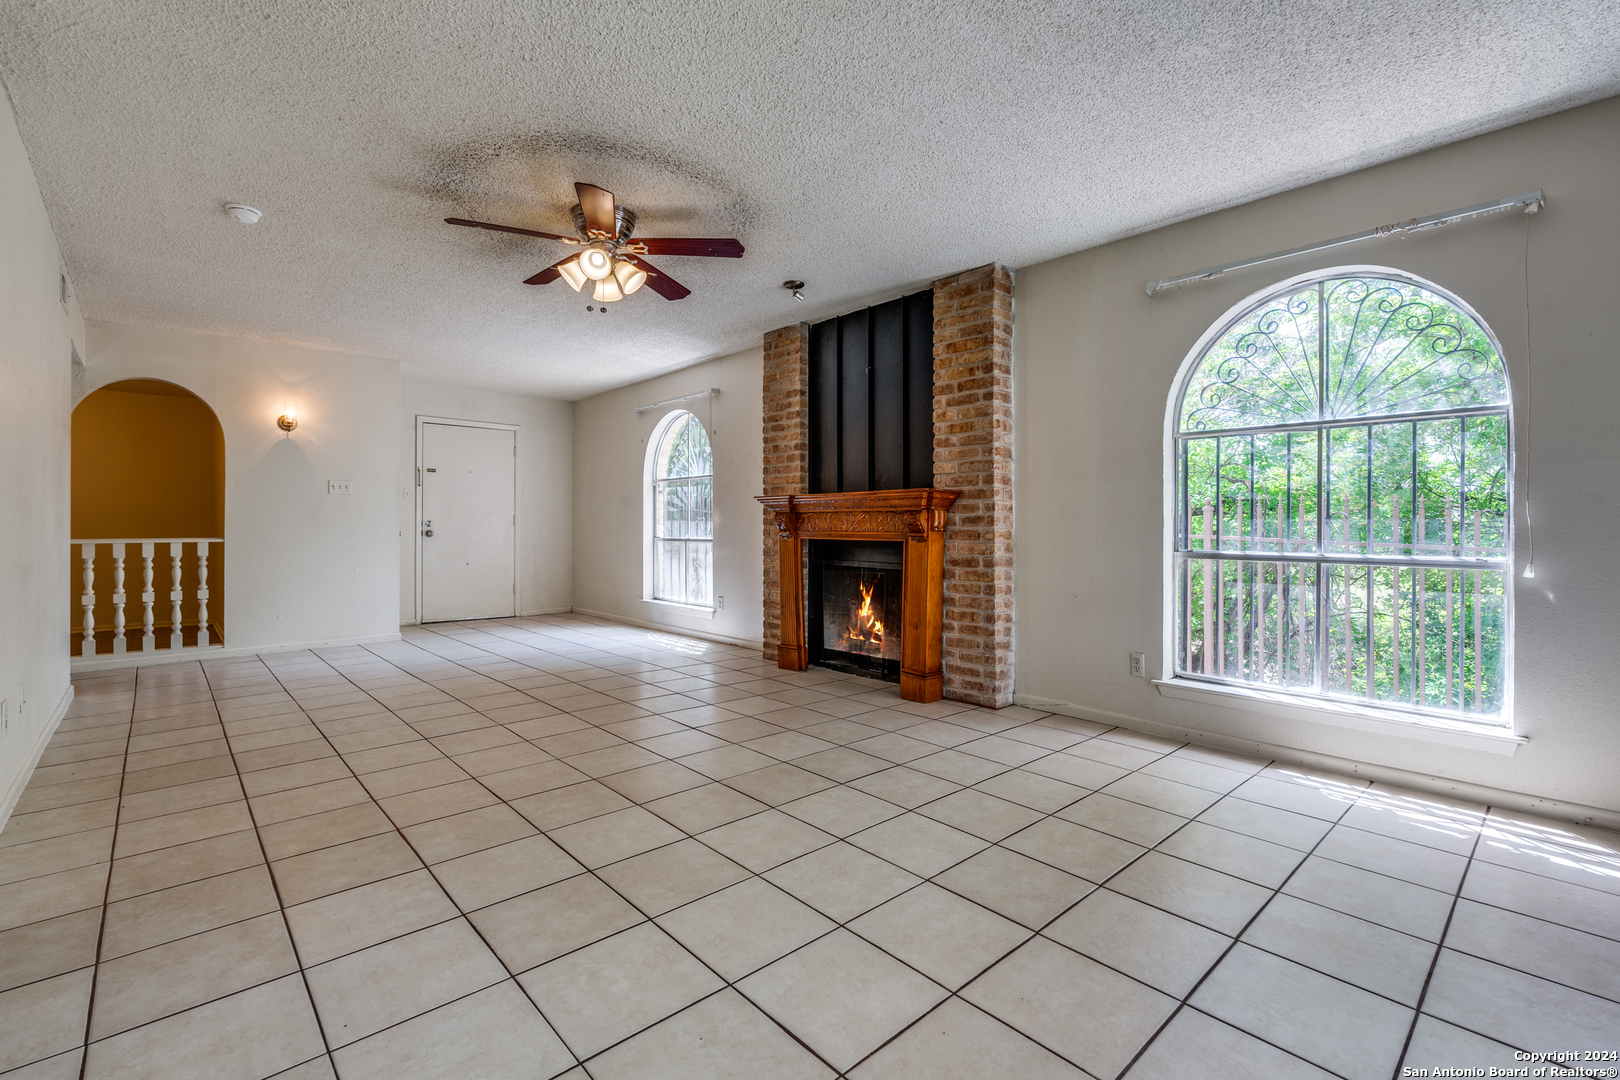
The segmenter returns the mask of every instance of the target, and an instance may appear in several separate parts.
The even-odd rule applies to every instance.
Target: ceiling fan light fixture
[[[639,290],[646,281],[648,276],[645,270],[625,260],[617,260],[614,265],[613,274],[622,289],[623,295],[628,296]]]
[[[637,224],[636,213],[618,204],[612,192],[594,185],[574,183],[579,202],[572,209],[576,235],[568,236],[503,224],[453,217],[443,219],[448,224],[552,241],[573,246],[578,253],[551,264],[523,281],[527,285],[542,286],[561,278],[577,291],[584,291],[585,282],[593,282],[592,299],[605,305],[637,291],[644,285],[667,301],[678,301],[692,294],[690,289],[639,257],[646,255],[673,255],[686,257],[739,258],[745,252],[742,244],[733,238],[660,237],[631,239]]]
[[[584,283],[589,280],[580,266],[579,258],[575,257],[562,263],[557,266],[558,272],[561,276],[574,291],[580,291]]]
[[[580,267],[585,276],[593,280],[600,281],[609,277],[613,271],[613,260],[604,245],[594,244],[585,248],[578,257]]]

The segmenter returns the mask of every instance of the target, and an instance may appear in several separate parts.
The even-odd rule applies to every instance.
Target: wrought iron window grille
[[[710,608],[714,605],[713,572],[713,542],[714,530],[712,446],[702,425],[690,412],[677,412],[669,419],[655,451],[653,491],[653,600]]]
[[[1501,725],[1510,688],[1512,450],[1506,370],[1491,332],[1461,302],[1394,272],[1316,278],[1280,289],[1231,319],[1203,350],[1179,389],[1174,426],[1175,520],[1173,552],[1176,676]]]

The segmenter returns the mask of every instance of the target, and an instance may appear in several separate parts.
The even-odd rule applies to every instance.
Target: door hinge
[[[417,466],[415,471],[416,475],[416,486],[420,487],[422,483],[422,478],[421,467]]]

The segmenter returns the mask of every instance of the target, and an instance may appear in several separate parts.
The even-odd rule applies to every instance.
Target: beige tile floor
[[[0,838],[0,1071],[8,1080],[82,1077],[491,1078],[1099,1078],[1396,1077],[1406,1068],[1511,1067],[1515,1051],[1620,1050],[1620,837],[1186,746],[1041,712],[902,703],[891,686],[824,672],[783,673],[748,651],[573,616],[412,628],[403,642],[83,675],[74,704]]]

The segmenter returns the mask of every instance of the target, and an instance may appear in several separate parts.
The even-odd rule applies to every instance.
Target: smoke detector
[[[241,224],[250,225],[258,223],[263,216],[261,211],[253,207],[243,204],[231,203],[224,206],[225,212],[235,221]]]

